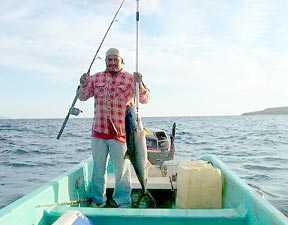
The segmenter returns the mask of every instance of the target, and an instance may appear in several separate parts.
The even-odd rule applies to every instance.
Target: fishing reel
[[[69,110],[69,114],[72,115],[77,116],[81,113],[83,113],[83,111],[78,108],[76,108],[72,106]]]

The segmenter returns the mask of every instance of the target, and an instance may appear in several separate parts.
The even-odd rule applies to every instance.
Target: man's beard
[[[110,65],[112,66],[108,66],[107,69],[109,73],[114,74],[119,72],[120,70],[121,72],[121,67],[120,67],[116,65]]]

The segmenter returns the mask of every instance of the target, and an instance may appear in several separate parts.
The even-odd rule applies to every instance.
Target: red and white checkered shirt
[[[92,130],[92,136],[94,137],[108,139],[115,139],[124,142],[126,141],[125,132],[125,114],[127,105],[133,102],[135,91],[134,76],[126,71],[123,70],[113,75],[106,71],[97,73],[89,77],[88,83],[85,86],[81,85],[78,91],[80,101],[84,101],[94,96],[94,116]],[[149,89],[146,89],[145,93],[139,88],[139,101],[144,104],[148,102],[150,95]]]

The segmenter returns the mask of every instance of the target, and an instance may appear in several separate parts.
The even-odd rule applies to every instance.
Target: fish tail
[[[147,199],[147,201],[145,201],[146,205],[145,203],[145,208],[155,208],[156,206],[156,202],[154,198],[148,190],[144,191],[139,197],[137,203],[137,208],[144,208],[140,206],[144,201],[144,199]]]

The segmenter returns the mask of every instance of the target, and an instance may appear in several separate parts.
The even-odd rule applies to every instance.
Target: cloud
[[[100,8],[102,8],[105,10],[112,10],[114,9],[116,13],[116,11],[120,6],[123,0],[115,0],[111,1],[101,0],[86,0],[87,3],[92,3],[90,4],[96,5]],[[158,9],[160,5],[160,0],[139,0],[138,2],[140,11],[146,13],[151,13]],[[121,12],[123,12],[126,14],[135,14],[136,8],[137,0],[124,0],[124,3],[121,9]]]
[[[267,102],[280,103],[287,99],[288,95],[286,85],[287,81],[288,63],[288,30],[286,25],[288,4],[283,2],[262,1],[258,0],[230,1],[223,0],[211,1],[184,0],[180,1],[140,0],[140,10],[141,15],[139,41],[139,70],[143,73],[145,82],[152,88],[152,104],[156,109],[159,104],[165,113],[165,106],[185,95],[201,112],[205,111],[209,105],[217,100],[219,110],[227,104],[235,111],[237,107],[232,105],[234,101],[243,102],[247,105],[256,107]],[[0,69],[2,74],[13,74],[16,69],[23,78],[27,74],[47,80],[51,79],[60,85],[72,86],[77,83],[81,74],[86,71],[114,15],[122,0],[100,0],[66,1],[60,0],[43,1],[29,0],[25,1],[15,0],[1,2],[0,11],[1,15],[0,26]],[[135,20],[136,0],[126,0],[99,53],[103,57],[107,48],[112,47],[119,47],[122,51],[126,61],[125,68],[129,71],[135,71]],[[93,65],[92,72],[102,70],[105,66],[103,60],[98,60]],[[175,99],[167,98],[171,91],[175,92]],[[184,102],[178,101],[175,108],[181,108]],[[192,110],[187,107],[187,115]],[[66,85],[69,81],[72,85]]]
[[[70,2],[53,0],[49,2],[28,0],[24,2],[13,0],[2,5],[2,12],[0,24],[1,28],[0,39],[1,59],[0,66],[23,69],[27,71],[42,72],[43,75],[57,76],[59,77],[72,76],[73,72],[79,76],[79,70],[85,71],[92,59],[107,30],[114,15],[119,6],[121,1],[96,1],[91,0]],[[100,55],[103,55],[105,51],[105,44],[109,45],[113,44],[117,46],[129,45],[134,40],[134,36],[130,34],[127,35],[127,30],[121,30],[125,24],[125,19],[134,7],[133,14],[134,17],[136,1],[126,1],[122,9],[125,15],[121,15],[120,22],[114,23],[108,34],[103,47],[100,51]],[[143,10],[154,10],[158,7],[159,1],[143,1]]]
[[[249,43],[253,43],[261,41],[261,43],[270,36],[271,29],[274,25],[273,18],[277,17],[277,11],[275,5],[268,1],[246,1],[241,7],[238,12],[231,16],[231,20],[228,20],[230,23],[229,29],[234,32],[233,38],[237,35],[237,39]]]
[[[161,39],[155,40],[152,45],[148,44],[141,50],[146,52],[140,58],[140,68],[145,76],[145,81],[153,86],[158,96],[158,89],[167,94],[171,91],[177,90],[178,94],[185,90],[193,91],[197,90],[198,92],[203,91],[208,93],[212,90],[216,90],[220,93],[232,97],[235,93],[235,98],[243,93],[270,93],[272,97],[281,93],[287,95],[288,92],[285,86],[287,79],[286,75],[288,71],[287,62],[287,57],[280,56],[272,59],[269,51],[245,48],[230,44],[218,46],[213,46],[213,42],[207,41],[187,49],[187,45],[179,43],[176,46],[173,39],[165,40]],[[151,47],[147,46],[157,46],[157,48]]]

